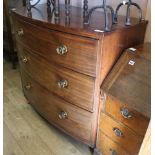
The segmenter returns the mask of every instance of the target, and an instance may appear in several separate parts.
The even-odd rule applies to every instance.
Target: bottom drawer
[[[119,144],[118,144],[114,142],[105,135],[100,131],[98,136],[97,145],[97,149],[102,153],[105,155],[131,155],[125,151],[127,150],[124,150],[124,148],[120,147]]]
[[[63,100],[42,87],[25,73],[21,71],[22,81],[22,82],[24,93],[27,98],[37,111],[51,123],[55,125],[57,127],[61,129],[65,132],[82,141],[91,146],[94,146],[94,141],[95,141],[91,135],[92,135],[92,116],[93,114],[68,103]]]

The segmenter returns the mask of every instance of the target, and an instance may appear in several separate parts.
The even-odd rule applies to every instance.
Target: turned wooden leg
[[[24,96],[26,100],[27,105],[28,104],[30,104],[30,102],[26,96],[24,92]]]
[[[27,104],[30,104],[30,102],[31,101],[27,100]]]

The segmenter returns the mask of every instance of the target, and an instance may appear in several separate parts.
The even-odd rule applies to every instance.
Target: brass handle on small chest
[[[28,90],[32,89],[31,88],[31,84],[29,82],[26,86],[25,84],[25,89]]]
[[[28,62],[28,58],[27,57],[23,57],[22,60],[23,63],[27,63]]]
[[[59,55],[63,55],[68,52],[67,47],[64,45],[60,45],[62,46],[59,46],[56,50]]]
[[[132,117],[128,109],[126,108],[121,108],[120,111],[123,117],[127,119],[131,118]]]
[[[116,136],[120,137],[124,136],[123,135],[122,131],[117,128],[113,128],[113,130]]]
[[[68,114],[66,113],[68,112],[62,111],[59,113],[59,118],[62,119],[66,119]]]
[[[119,155],[115,150],[111,149],[109,150],[111,155]]]
[[[58,83],[58,87],[60,88],[64,88],[68,86],[68,81],[66,80],[60,80]]]
[[[20,28],[17,32],[18,37],[19,36],[23,36],[24,34],[24,32],[22,28]]]

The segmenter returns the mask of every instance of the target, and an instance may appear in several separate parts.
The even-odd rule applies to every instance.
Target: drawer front
[[[97,54],[98,42],[97,40],[91,39],[86,38],[59,32],[50,30],[43,28],[38,27],[27,23],[16,20],[15,24],[16,26],[16,32],[19,32],[16,38],[18,42],[21,42],[27,46],[35,52],[39,54],[48,60],[54,62],[58,64],[82,73],[92,76],[96,76],[96,68]],[[20,35],[20,30],[21,31],[23,31],[23,35]]]
[[[91,137],[92,119],[92,113],[89,112],[85,110],[79,108],[66,102],[60,98],[51,93],[47,90],[42,87],[25,73],[26,72],[21,71],[23,89],[25,95],[30,102],[37,111],[51,123],[74,137],[79,139],[90,145],[94,145],[94,139],[93,141]]]
[[[148,126],[149,121],[150,120],[136,111],[130,108],[126,105],[125,104],[121,104],[118,100],[113,98],[112,96],[108,96],[107,94],[106,98],[105,111],[113,117],[127,126],[133,130],[138,134],[142,136],[144,136]]]
[[[119,143],[120,146],[126,149],[129,153],[133,155],[137,155],[141,145],[143,137],[138,136],[133,132],[125,126],[116,122],[111,118],[105,114],[101,112],[100,123],[100,130],[114,141],[114,142]]]
[[[19,50],[19,55],[20,65],[22,69],[26,71],[26,72],[43,86],[47,88],[47,89],[61,97],[69,102],[87,110],[93,112],[94,91],[94,79],[91,77],[81,74],[75,72],[68,69],[57,67],[39,56],[35,54],[29,53],[24,47],[23,49],[21,46],[17,49]],[[24,60],[25,59],[28,61],[24,62]]]
[[[105,155],[132,155],[130,154],[123,148],[119,145],[119,142],[118,144],[113,141],[100,131],[98,136],[97,145],[97,149],[102,153]]]

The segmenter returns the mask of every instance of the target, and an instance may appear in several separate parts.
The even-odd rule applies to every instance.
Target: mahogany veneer
[[[98,134],[97,143],[97,150],[98,150],[105,155],[107,155],[111,153],[115,154],[124,155],[128,154],[133,155],[137,155],[139,151],[142,142],[148,126],[150,118],[151,108],[151,53],[150,44],[142,44],[144,45],[139,45],[135,47],[136,51],[132,52],[129,48],[125,51],[101,86],[101,103],[100,105],[101,109],[100,113]],[[107,139],[108,143],[106,145],[105,141]],[[106,139],[103,138],[106,137]]]
[[[55,16],[49,16],[47,13],[45,4],[42,5],[37,5],[37,9],[32,9],[32,16],[27,15],[26,8],[22,8],[14,10],[12,13],[17,34],[18,53],[20,61],[20,66],[24,93],[27,98],[35,109],[45,118],[51,123],[72,136],[82,141],[92,147],[94,147],[96,142],[100,89],[100,85],[124,49],[143,42],[147,23],[147,21],[143,21],[139,24],[137,19],[132,19],[132,26],[128,27],[124,26],[124,17],[120,17],[118,22],[119,24],[113,26],[112,31],[107,33],[103,32],[96,32],[96,30],[103,30],[104,26],[102,12],[94,12],[93,16],[92,16],[90,25],[87,26],[83,24],[83,11],[81,8],[71,7],[70,18],[70,23],[66,23],[65,18],[65,7],[60,5],[60,18],[59,22],[53,18]]]
[[[23,86],[24,93],[27,98],[31,101],[31,103],[40,114],[44,117],[49,120],[49,122],[53,124],[57,127],[63,130],[73,136],[79,138],[88,143],[93,140],[92,139],[91,131],[92,129],[92,124],[93,124],[92,120],[93,115],[89,112],[73,105],[68,103],[62,99],[51,93],[34,80],[27,74],[22,70],[21,74]],[[67,113],[67,118],[65,119],[61,119],[58,117],[59,113],[63,110]],[[26,86],[31,83],[31,88],[27,90]]]

